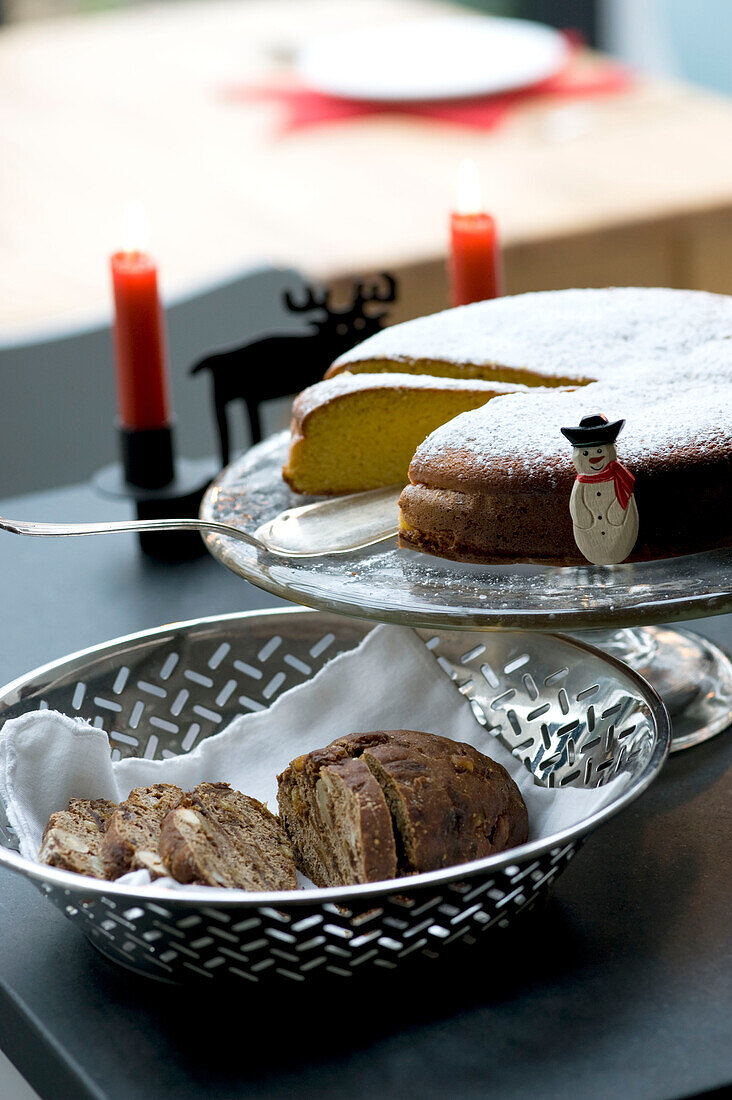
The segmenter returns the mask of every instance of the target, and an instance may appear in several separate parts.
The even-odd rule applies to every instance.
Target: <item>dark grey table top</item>
[[[0,870],[0,1045],[45,1100],[106,1100],[315,1096],[324,1097],[499,1097],[664,1098],[694,1095],[732,1083],[731,889],[732,735],[723,736],[671,759],[659,779],[642,798],[592,837],[560,880],[545,908],[530,915],[501,942],[492,941],[395,974],[345,982],[214,994],[210,989],[184,992],[135,977],[109,964],[25,879]],[[0,680],[5,682],[37,665],[108,638],[173,620],[276,604],[208,559],[166,568],[140,559],[133,537],[33,542],[0,534],[0,596],[4,613],[0,642]],[[125,515],[125,508],[101,501],[79,487],[0,503],[1,514],[30,519],[90,519]],[[694,625],[732,645],[732,619],[722,618]]]

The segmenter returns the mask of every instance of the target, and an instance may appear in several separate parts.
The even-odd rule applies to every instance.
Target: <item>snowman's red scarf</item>
[[[617,499],[620,505],[625,510],[634,488],[635,478],[633,474],[617,460],[612,460],[603,471],[597,474],[588,475],[578,474],[576,480],[583,483],[598,483],[613,480]]]

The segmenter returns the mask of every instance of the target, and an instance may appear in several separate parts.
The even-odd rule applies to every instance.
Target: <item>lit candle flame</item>
[[[483,210],[481,196],[480,180],[477,167],[472,159],[466,158],[460,162],[458,173],[458,186],[457,213],[465,215],[480,214]]]
[[[143,206],[138,201],[132,201],[126,205],[122,217],[121,233],[122,251],[126,253],[145,252],[149,243],[150,229],[148,216]]]

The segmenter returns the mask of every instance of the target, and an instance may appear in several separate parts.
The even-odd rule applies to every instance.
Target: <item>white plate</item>
[[[386,101],[412,101],[446,99],[502,92],[533,84],[554,75],[568,60],[568,46],[562,34],[540,24],[523,20],[465,16],[424,19],[337,32],[315,38],[302,46],[295,63],[300,78],[313,90],[346,98]]]

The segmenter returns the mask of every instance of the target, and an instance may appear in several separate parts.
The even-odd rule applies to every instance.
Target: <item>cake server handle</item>
[[[315,557],[347,553],[393,537],[397,530],[396,518],[399,489],[391,489],[337,498],[287,510],[259,528],[253,535],[233,525],[195,518],[139,520],[66,524],[16,520],[0,517],[0,530],[19,535],[41,537],[53,537],[191,530],[218,534],[285,558]]]

